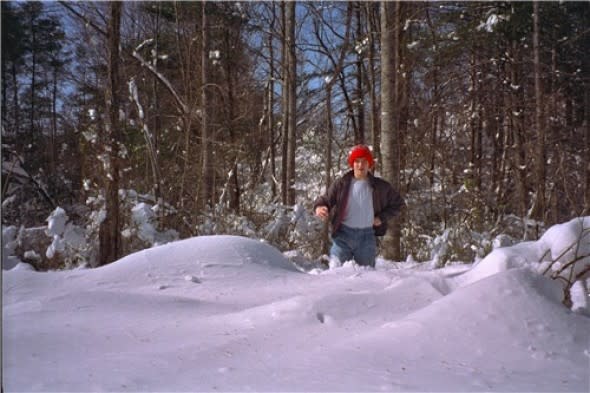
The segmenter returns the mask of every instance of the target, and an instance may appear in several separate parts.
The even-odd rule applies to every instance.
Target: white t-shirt
[[[372,188],[370,187],[368,179],[363,180],[353,179],[352,180],[349,192],[348,202],[344,219],[343,224],[352,228],[368,228],[373,226],[374,216]]]

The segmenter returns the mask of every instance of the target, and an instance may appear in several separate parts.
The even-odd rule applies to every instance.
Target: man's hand
[[[328,206],[317,206],[315,210],[315,215],[322,219],[324,221],[328,219],[329,215],[329,211],[327,207]]]
[[[378,227],[382,225],[382,222],[380,218],[379,217],[375,217],[374,220],[373,225],[374,227]]]

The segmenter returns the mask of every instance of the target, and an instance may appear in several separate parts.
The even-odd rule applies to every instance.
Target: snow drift
[[[3,270],[3,370],[5,391],[527,391],[589,391],[590,318],[562,306],[563,284],[538,273],[544,262],[560,257],[569,241],[579,235],[575,226],[588,227],[588,221],[574,221],[551,229],[539,241],[496,250],[477,264],[430,270],[422,264],[379,261],[377,269],[362,268],[350,262],[319,274],[303,274],[277,249],[258,241],[230,235],[192,238],[141,251],[102,268],[41,273],[24,269]]]

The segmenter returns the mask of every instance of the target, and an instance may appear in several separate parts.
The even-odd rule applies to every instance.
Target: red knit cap
[[[372,154],[369,148],[365,145],[355,145],[352,149],[349,155],[348,160],[350,167],[353,167],[355,160],[360,158],[364,158],[368,161],[369,167],[373,167],[374,162]]]

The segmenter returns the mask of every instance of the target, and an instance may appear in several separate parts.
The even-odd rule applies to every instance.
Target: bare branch
[[[564,265],[558,270],[553,273],[553,278],[555,278],[571,266],[572,266],[579,261],[585,258],[590,257],[590,253],[589,255],[584,255],[578,256]]]
[[[101,27],[96,24],[90,19],[76,10],[76,9],[71,6],[69,2],[65,1],[59,1],[60,4],[70,12],[76,16],[77,17],[81,19],[88,25],[95,29],[97,32],[106,37],[107,35],[106,31]]]
[[[147,40],[141,44],[133,51],[132,56],[144,67],[145,67],[154,74],[157,78],[169,91],[173,96],[177,102],[178,106],[183,114],[188,114],[189,112],[188,106],[185,103],[175,90],[170,81],[163,75],[159,72],[141,56],[138,52],[147,42]]]

